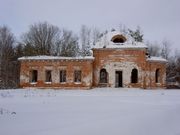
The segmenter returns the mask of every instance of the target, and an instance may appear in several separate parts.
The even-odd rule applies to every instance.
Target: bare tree
[[[22,35],[22,39],[24,44],[25,44],[25,48],[27,47],[30,52],[34,54],[31,55],[52,55],[55,46],[59,40],[59,35],[60,31],[58,27],[47,23],[48,22],[45,22],[41,23],[36,23],[30,26],[29,31],[26,33]],[[30,55],[29,52],[28,55]]]
[[[0,27],[0,88],[8,88],[16,85],[16,83],[14,81],[15,74],[13,73],[16,73],[16,68],[14,68],[14,65],[16,65],[16,63],[14,63],[14,50],[13,46],[15,42],[15,39],[13,35],[10,31],[6,26],[2,26],[4,27]]]
[[[92,31],[92,42],[94,46],[98,41],[99,40],[101,35],[100,31],[96,28],[93,28]]]
[[[74,35],[72,31],[67,30],[63,29],[65,30],[62,30],[62,32],[58,42],[56,45],[55,50],[55,55],[61,56],[74,57],[79,55],[78,37],[75,35]]]
[[[83,53],[80,55],[84,56],[88,56],[92,54],[90,54],[91,44],[90,46],[91,38],[91,28],[90,30],[87,26],[83,25],[81,27],[80,34],[80,38],[82,49],[81,53],[82,52]]]
[[[176,50],[175,53],[175,62],[176,70],[175,68],[176,75],[176,79],[179,83],[180,85],[180,52],[179,54],[180,50]]]
[[[167,72],[167,79],[168,81],[170,77],[171,78],[175,76],[176,74],[176,70],[175,72],[176,66],[176,61],[174,56],[170,56],[172,57],[169,57],[169,61],[168,61],[166,70]]]
[[[16,60],[17,59],[20,57],[24,56],[24,48],[23,44],[19,43],[15,46],[14,51]]]
[[[150,56],[160,56],[161,48],[158,42],[156,42],[152,43],[148,41],[146,43],[148,47],[148,52]]]
[[[169,55],[171,51],[171,42],[169,40],[165,39],[162,41],[162,45],[161,56],[166,59],[169,59]]]
[[[128,33],[128,28],[126,27],[127,26],[121,23],[119,25],[119,29],[120,33],[124,34],[125,35],[129,34]]]

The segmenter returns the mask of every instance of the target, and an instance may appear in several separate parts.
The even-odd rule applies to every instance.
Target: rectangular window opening
[[[37,70],[33,70],[29,72],[31,72],[30,78],[31,78],[30,82],[32,83],[36,83],[38,78],[38,71]]]
[[[46,70],[45,74],[46,72],[46,74],[45,78],[46,76],[45,81],[48,82],[52,82],[52,74],[51,76],[52,72],[51,70]]]
[[[75,70],[74,73],[74,82],[81,82],[81,71],[79,70]]]
[[[60,81],[61,83],[66,82],[66,70],[60,70]]]

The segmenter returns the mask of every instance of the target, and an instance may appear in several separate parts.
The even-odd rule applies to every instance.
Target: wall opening
[[[131,77],[131,83],[138,83],[138,71],[135,67],[133,70],[132,68]]]
[[[81,70],[75,70],[74,73],[74,82],[81,82]]]
[[[123,43],[127,40],[126,39],[123,35],[114,35],[116,36],[112,37],[111,41],[115,43]]]
[[[158,83],[160,82],[160,69],[156,69],[155,76],[155,82]]]
[[[62,82],[66,82],[66,70],[60,70],[60,80],[61,84]]]
[[[38,71],[37,70],[33,70],[31,71],[30,72],[30,82],[37,82],[38,76]]]
[[[45,75],[46,78],[45,79],[46,82],[52,82],[52,71],[50,70],[46,70]]]
[[[100,72],[100,83],[107,83],[107,80],[108,74],[106,70],[107,69],[101,69]]]
[[[123,80],[122,75],[122,71],[116,71],[115,73],[116,81],[115,79],[116,83],[115,81],[115,87],[123,87]]]

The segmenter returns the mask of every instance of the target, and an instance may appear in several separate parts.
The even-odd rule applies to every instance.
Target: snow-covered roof
[[[121,34],[120,32],[114,31],[113,32],[109,32],[103,35],[95,45],[93,48],[95,49],[96,48],[147,48],[147,47],[144,43],[140,42],[135,42],[132,37],[128,36],[130,35]],[[124,43],[116,43],[111,40],[116,36],[123,37],[125,39]]]
[[[19,61],[26,60],[94,60],[94,57],[90,56],[82,57],[66,57],[52,56],[41,55],[39,56],[27,56],[18,58]]]
[[[147,57],[147,61],[156,62],[165,62],[166,64],[167,60],[161,57],[150,56],[152,57],[148,58]]]

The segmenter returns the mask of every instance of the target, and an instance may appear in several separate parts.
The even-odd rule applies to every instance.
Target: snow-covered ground
[[[153,90],[131,89],[113,89],[97,88],[99,89],[87,90],[32,90],[28,89],[8,90],[0,90],[0,135],[180,135],[180,90]]]

